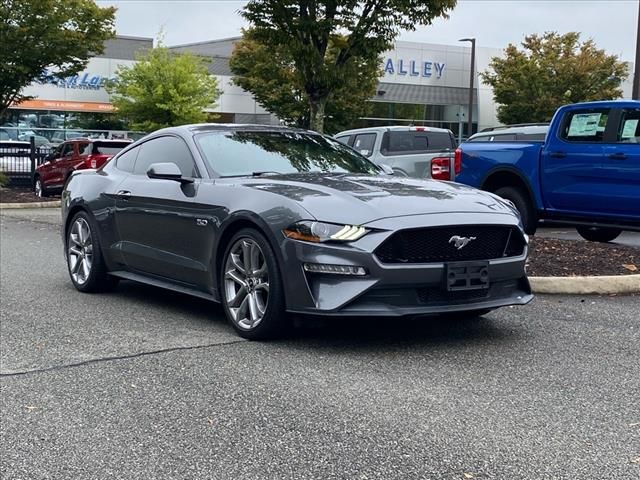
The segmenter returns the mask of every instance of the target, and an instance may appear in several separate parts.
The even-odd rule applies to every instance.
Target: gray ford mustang
[[[526,304],[533,298],[525,272],[527,239],[514,206],[492,194],[453,183],[402,178],[388,175],[361,155],[331,138],[307,131],[275,127],[230,125],[192,125],[157,131],[123,150],[101,169],[77,171],[66,184],[62,204],[64,249],[71,281],[82,292],[106,290],[125,278],[221,302],[231,324],[242,337],[256,339],[274,336],[287,325],[287,312],[341,316],[397,316],[465,312],[478,315],[501,306]]]

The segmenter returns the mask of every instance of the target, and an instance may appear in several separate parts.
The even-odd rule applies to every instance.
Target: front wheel
[[[580,236],[589,241],[602,242],[610,242],[617,238],[621,234],[622,230],[613,228],[589,227],[575,227]]]
[[[35,179],[34,184],[34,193],[37,197],[41,198],[48,197],[48,192],[41,179],[38,175]]]
[[[222,301],[226,316],[235,330],[241,337],[253,340],[272,338],[282,333],[288,322],[285,310],[284,294],[279,270],[274,252],[265,237],[255,229],[243,229],[234,235],[227,247],[222,261],[221,282]]]
[[[81,211],[74,216],[69,224],[66,237],[66,256],[69,275],[74,286],[78,290],[84,292],[96,292],[112,289],[117,283],[118,279],[108,274],[100,246],[100,240],[93,220],[88,213]]]

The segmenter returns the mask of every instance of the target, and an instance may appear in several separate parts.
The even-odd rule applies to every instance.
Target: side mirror
[[[181,183],[193,183],[193,179],[183,177],[179,167],[175,163],[165,162],[160,163],[155,163],[150,165],[146,173],[149,178],[154,179],[161,179],[177,181]]]
[[[393,168],[386,164],[380,164],[378,165],[385,175],[394,175],[394,173]]]

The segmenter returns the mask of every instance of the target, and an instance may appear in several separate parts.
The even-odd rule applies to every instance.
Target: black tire
[[[582,236],[585,240],[597,242],[610,242],[614,240],[621,234],[622,230],[613,228],[589,227],[575,227],[580,236]]]
[[[47,189],[42,182],[40,176],[36,175],[34,179],[34,194],[38,197],[42,198],[50,196],[49,195],[49,193]]]
[[[108,274],[107,269],[102,252],[98,229],[92,216],[83,210],[74,215],[65,232],[65,256],[70,278],[75,288],[81,292],[90,293],[108,291],[114,288],[117,284],[119,279]],[[84,221],[88,227],[90,233],[91,259],[88,276],[85,278],[79,278],[77,273],[74,277],[74,268],[72,264],[76,265],[80,262],[77,256],[70,254],[70,244],[75,241],[71,239],[74,226],[80,219]],[[84,257],[86,257],[86,244],[85,247],[79,249],[83,250]],[[80,245],[73,245],[77,250]],[[79,240],[76,235],[76,240]]]
[[[219,272],[219,288],[222,305],[228,320],[239,336],[251,340],[260,340],[271,339],[281,336],[290,325],[289,319],[286,313],[284,294],[281,275],[275,254],[267,239],[257,230],[250,228],[246,228],[237,232],[226,245]],[[247,283],[251,280],[255,282],[253,286],[249,285],[250,293],[244,294],[250,304],[250,294],[261,296],[262,302],[254,301],[255,309],[259,303],[265,308],[261,318],[254,327],[241,324],[249,318],[236,320],[231,309],[236,309],[235,317],[241,315],[243,302],[237,307],[230,307],[229,302],[229,293],[227,284],[227,268],[231,253],[241,241],[255,242],[260,249],[260,253],[264,261],[261,270],[266,266],[267,292],[266,302],[264,302],[264,290],[260,291],[255,287],[265,280],[260,278],[258,273],[255,278],[244,279]],[[250,309],[250,305],[244,307],[245,311]]]
[[[501,197],[509,200],[513,203],[520,214],[525,233],[529,235],[533,235],[537,228],[537,220],[535,211],[528,199],[530,197],[518,187],[503,187],[496,190],[494,193]]]

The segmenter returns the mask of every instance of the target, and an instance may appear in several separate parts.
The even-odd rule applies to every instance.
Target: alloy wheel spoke
[[[242,286],[236,293],[235,296],[228,300],[229,307],[234,308],[238,308],[242,302],[243,301],[244,301],[247,295],[247,291],[246,287]]]
[[[71,246],[70,248],[69,246],[69,252],[70,254],[78,256],[81,255],[81,251],[75,246]]]
[[[251,243],[250,252],[251,259],[250,261],[251,269],[249,270],[250,274],[255,275],[258,269],[259,269],[261,252],[259,248],[256,243]]]
[[[233,280],[234,282],[242,287],[246,287],[247,285],[246,279],[238,272],[234,270],[229,270],[231,271],[226,272],[225,277],[227,279]]]
[[[231,261],[233,265],[237,271],[246,276],[246,272],[245,268],[240,259],[240,255],[238,254],[231,253],[230,256]]]
[[[83,258],[81,262],[84,279],[84,280],[88,279],[90,272],[90,267],[86,258]]]
[[[252,246],[246,241],[242,241],[242,259],[245,270],[248,275],[252,272],[251,255]]]
[[[248,294],[249,302],[249,307],[250,319],[253,324],[261,318],[258,307],[257,302],[256,295],[255,291]]]
[[[264,290],[267,294],[269,291],[269,283],[267,282],[260,282],[262,283],[258,283],[255,287],[255,290]]]
[[[249,296],[247,295],[246,294],[244,298],[238,307],[237,309],[233,309],[231,310],[234,315],[234,320],[239,321],[244,320],[247,316],[248,302]]]

